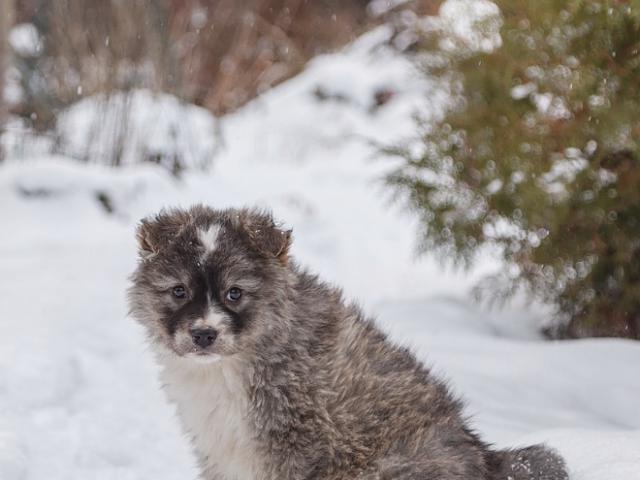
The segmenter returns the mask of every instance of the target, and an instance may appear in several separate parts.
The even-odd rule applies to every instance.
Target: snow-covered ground
[[[640,343],[622,340],[542,341],[535,332],[545,313],[541,307],[484,312],[468,300],[469,286],[498,263],[489,255],[471,273],[447,270],[433,257],[415,257],[415,221],[396,204],[380,179],[390,164],[376,156],[371,140],[385,143],[406,135],[412,128],[411,112],[417,107],[437,113],[447,98],[437,85],[419,79],[407,61],[381,45],[390,32],[383,28],[369,34],[344,51],[315,59],[304,72],[221,122],[223,144],[210,172],[187,172],[177,181],[159,167],[133,166],[115,170],[50,156],[8,162],[0,168],[0,267],[0,480],[196,479],[194,459],[156,380],[157,371],[139,328],[127,315],[125,289],[136,260],[133,230],[138,219],[165,206],[203,202],[216,207],[260,204],[269,207],[294,230],[293,256],[343,287],[398,340],[409,344],[465,397],[476,428],[489,440],[503,447],[545,441],[566,455],[574,480],[640,480]],[[391,100],[376,109],[376,92],[391,92]]]

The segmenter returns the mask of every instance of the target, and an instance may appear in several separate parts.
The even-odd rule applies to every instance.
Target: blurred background
[[[138,220],[165,207],[204,203],[217,207],[264,205],[294,230],[293,256],[357,299],[395,339],[410,344],[422,358],[434,363],[468,401],[476,427],[488,440],[504,446],[545,440],[562,450],[576,479],[640,479],[640,376],[640,204],[640,0],[0,0],[0,326],[0,479],[141,478],[196,478],[194,461],[155,380],[157,373],[140,331],[127,316],[126,287],[136,261],[134,230]]]

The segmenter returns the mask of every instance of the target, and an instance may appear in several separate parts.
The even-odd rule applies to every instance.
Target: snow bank
[[[53,131],[43,134],[35,133],[24,120],[13,117],[9,120],[6,130],[0,137],[4,149],[10,160],[17,161],[54,154],[61,155],[88,163],[95,163],[107,166],[146,163],[157,164],[174,173],[179,173],[185,169],[205,170],[211,166],[221,145],[219,122],[205,109],[185,103],[172,95],[141,89],[107,95],[98,95],[84,98],[60,113]],[[10,82],[10,96],[17,98],[21,95],[19,85]]]
[[[387,142],[405,134],[412,125],[410,115],[419,105],[436,114],[447,97],[437,86],[417,77],[411,65],[386,46],[389,31],[383,28],[365,36],[342,52],[317,58],[306,71],[224,120],[222,127],[224,143],[211,172],[187,172],[178,180],[159,167],[137,165],[115,170],[95,164],[79,164],[58,156],[10,162],[0,168],[0,219],[5,235],[0,237],[0,430],[0,478],[15,480],[132,479],[155,478],[162,480],[196,478],[195,462],[156,381],[156,371],[139,328],[128,318],[124,291],[135,262],[134,226],[138,219],[165,206],[203,202],[216,207],[250,204],[267,205],[294,228],[293,255],[328,279],[344,286],[348,297],[356,297],[397,340],[411,344],[420,356],[450,380],[455,390],[468,399],[474,424],[484,437],[501,446],[547,441],[566,455],[575,480],[640,479],[640,410],[639,343],[620,340],[591,340],[556,343],[542,342],[534,331],[543,309],[483,312],[468,301],[467,290],[482,273],[497,266],[489,256],[471,273],[448,271],[434,257],[414,257],[416,223],[398,210],[380,181],[389,164],[375,156],[373,141]]]
[[[109,165],[117,162],[121,164],[133,164],[143,160],[156,162],[173,170],[175,162],[179,162],[182,168],[201,168],[209,166],[218,147],[217,126],[214,117],[205,109],[183,103],[174,96],[145,90],[136,90],[105,96],[100,95],[81,100],[60,115],[57,122],[58,149],[70,157]]]

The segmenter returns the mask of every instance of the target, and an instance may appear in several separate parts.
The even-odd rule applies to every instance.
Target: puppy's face
[[[203,362],[213,361],[253,349],[269,335],[276,335],[281,326],[277,322],[277,312],[282,306],[282,298],[286,296],[287,254],[291,234],[277,228],[270,216],[256,211],[242,210],[217,211],[203,207],[195,207],[189,210],[176,210],[162,213],[151,219],[143,220],[138,230],[140,260],[129,292],[131,312],[147,329],[153,342],[165,352]]]

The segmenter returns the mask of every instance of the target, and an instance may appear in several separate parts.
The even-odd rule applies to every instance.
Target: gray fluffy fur
[[[356,305],[345,303],[340,290],[323,282],[287,257],[291,236],[275,224],[269,214],[255,210],[215,210],[200,205],[187,210],[169,210],[142,221],[138,231],[141,257],[129,292],[132,315],[145,326],[163,371],[163,381],[193,442],[206,480],[270,479],[527,480],[567,480],[563,459],[544,445],[509,451],[494,451],[466,425],[462,404],[408,349],[392,343]],[[212,346],[203,349],[191,343],[193,326],[214,318],[218,336]],[[245,476],[224,463],[249,457],[252,467]],[[233,302],[226,297],[233,285],[242,289],[242,299]],[[223,416],[216,417],[217,402],[233,397]],[[175,297],[174,285],[181,285],[188,291],[184,300]],[[226,384],[225,394],[218,393],[215,381]],[[200,390],[197,382],[213,384]]]

